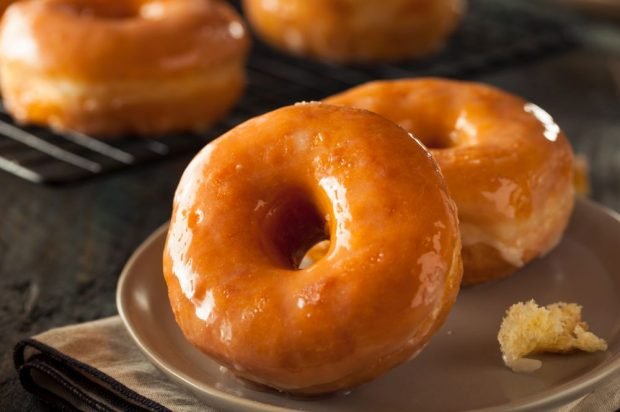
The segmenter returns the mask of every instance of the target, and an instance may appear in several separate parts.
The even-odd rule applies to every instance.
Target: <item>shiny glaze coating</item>
[[[9,8],[7,7],[18,0],[0,0],[0,16],[2,16],[7,8]]]
[[[162,262],[171,305],[181,330],[192,344],[230,368],[237,376],[284,391],[305,394],[317,394],[349,388],[376,377],[416,354],[443,322],[456,297],[462,273],[456,208],[449,196],[435,162],[423,146],[395,124],[367,111],[312,103],[286,107],[248,121],[206,146],[191,162],[182,177],[175,195],[173,213]],[[297,269],[301,257],[312,244],[329,237],[332,243],[326,255],[308,268]]]
[[[252,0],[244,0],[244,10],[255,30],[269,43],[293,53],[314,56],[326,60],[342,62],[392,60],[414,57],[431,53],[439,49],[459,21],[464,9],[464,0]]]
[[[329,103],[366,109],[378,113],[395,122],[412,133],[430,148],[446,180],[451,195],[457,204],[463,245],[464,284],[478,283],[508,275],[531,260],[546,253],[558,243],[566,226],[574,204],[573,173],[573,156],[570,144],[550,115],[539,107],[507,93],[485,85],[438,79],[419,79],[368,83],[327,99]]]
[[[244,64],[249,42],[244,25],[234,10],[224,2],[213,0],[26,0],[11,5],[4,16],[0,33],[0,67],[7,108],[19,121],[46,124],[60,130],[72,129],[101,136],[131,133],[158,134],[180,130],[199,130],[207,127],[226,113],[242,92],[245,83]]]

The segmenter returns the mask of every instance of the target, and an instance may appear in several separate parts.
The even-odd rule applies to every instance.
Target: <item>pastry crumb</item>
[[[607,350],[607,343],[588,330],[588,324],[581,319],[582,308],[579,304],[559,302],[544,307],[538,306],[533,299],[528,302],[520,302],[513,305],[507,310],[498,334],[498,339],[505,364],[516,372],[532,372],[543,366],[541,361],[527,358],[528,355],[546,352],[561,353],[568,353],[577,350],[589,352],[603,351]]]

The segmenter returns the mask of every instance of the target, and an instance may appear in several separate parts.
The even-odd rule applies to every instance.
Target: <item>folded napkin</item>
[[[209,412],[215,409],[201,402],[190,393],[169,380],[146,359],[127,332],[120,318],[116,316],[92,322],[53,329],[18,343],[15,348],[14,361],[23,387],[46,402],[62,410],[107,411],[179,411],[183,412],[204,411]]]
[[[215,410],[200,401],[187,391],[171,382],[148,361],[133,342],[118,316],[97,321],[54,329],[18,343],[15,349],[15,364],[23,387],[59,409],[68,410],[126,411],[178,411],[182,412]],[[614,412],[620,410],[620,375],[616,375],[590,394],[559,409],[558,412]]]

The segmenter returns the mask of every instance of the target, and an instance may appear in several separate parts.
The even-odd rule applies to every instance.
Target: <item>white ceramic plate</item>
[[[561,244],[545,258],[534,262],[512,277],[501,281],[462,290],[447,322],[418,357],[376,380],[349,393],[309,400],[297,399],[273,392],[265,392],[245,386],[214,362],[186,342],[173,318],[162,273],[161,260],[166,227],[160,228],[135,252],[122,273],[117,290],[118,309],[132,337],[150,360],[180,385],[188,388],[211,405],[226,410],[276,411],[281,410],[334,411],[428,411],[455,410],[518,411],[548,409],[565,404],[592,390],[620,366],[620,219],[617,215],[591,202],[579,201],[567,232]],[[584,317],[594,331],[609,342],[609,350],[605,353],[540,356],[544,367],[530,375],[513,373],[503,365],[496,337],[504,311],[513,303],[533,298],[543,305],[558,301],[576,302],[584,305]]]

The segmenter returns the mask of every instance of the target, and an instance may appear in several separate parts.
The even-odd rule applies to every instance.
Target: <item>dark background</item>
[[[45,406],[24,391],[19,384],[12,363],[12,348],[18,340],[57,326],[96,319],[116,314],[114,291],[119,273],[131,253],[147,235],[169,218],[172,195],[182,170],[190,159],[188,155],[70,186],[58,187],[37,186],[0,171],[0,410],[46,410]],[[565,53],[527,64],[477,76],[473,80],[487,82],[523,96],[550,112],[573,143],[576,152],[586,156],[591,166],[592,198],[620,212],[620,29],[611,22],[587,19],[576,28],[585,46]]]

